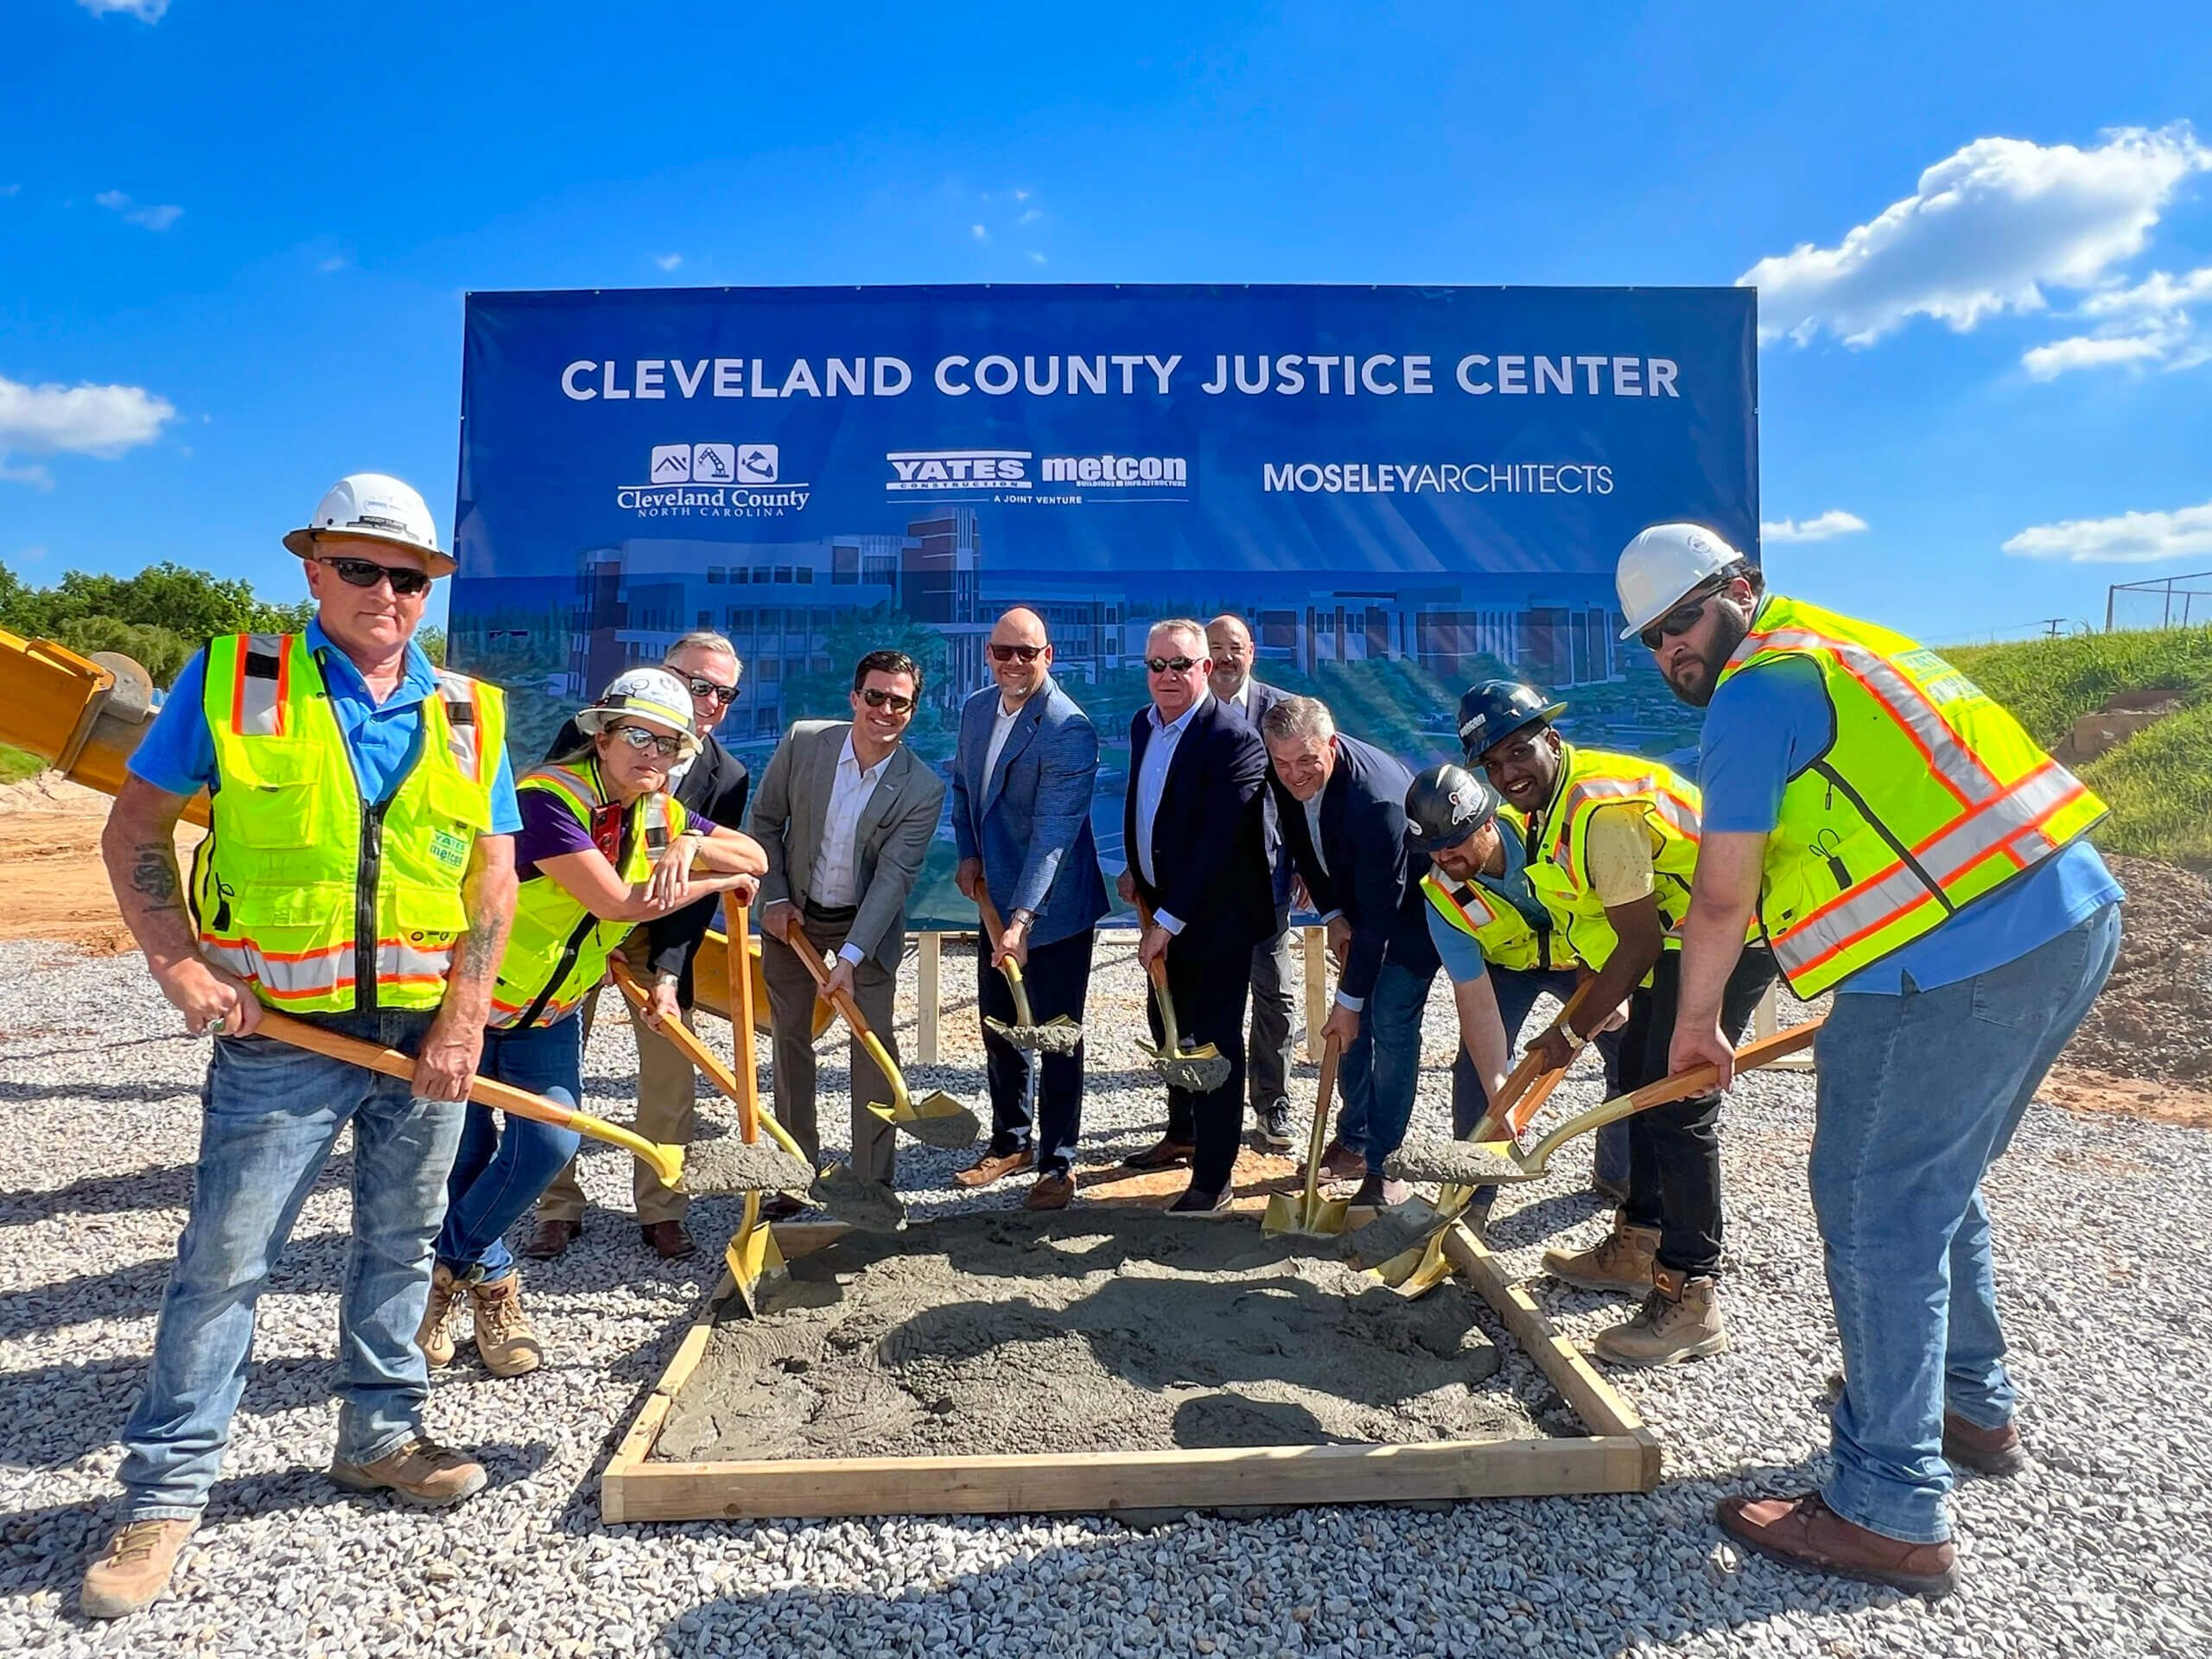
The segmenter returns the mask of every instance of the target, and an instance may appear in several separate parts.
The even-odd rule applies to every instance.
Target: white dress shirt
[[[857,838],[860,818],[887,765],[889,755],[864,771],[859,765],[849,732],[835,771],[822,840],[815,861],[810,893],[812,902],[826,909],[855,906],[859,899],[857,876]],[[863,959],[863,953],[848,943],[838,954],[856,964]]]
[[[1153,828],[1175,750],[1192,718],[1211,695],[1204,691],[1173,722],[1163,722],[1156,705],[1147,709],[1152,733],[1137,778],[1136,813],[1137,845],[1135,851],[1139,870],[1147,883],[1156,885],[1152,852]],[[1155,920],[1172,935],[1180,933],[1184,921],[1162,909],[1154,912]]]
[[[1001,699],[994,719],[992,735],[987,751],[982,774],[982,787],[988,791],[989,782],[1014,723],[1026,703],[1008,709]]]

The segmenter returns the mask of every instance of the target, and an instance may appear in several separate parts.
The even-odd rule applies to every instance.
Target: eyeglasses
[[[1700,619],[1713,594],[1719,590],[1716,585],[1708,584],[1694,591],[1682,603],[1639,633],[1640,641],[1648,651],[1656,652],[1663,639],[1678,637],[1688,632]]]
[[[1170,672],[1186,673],[1196,667],[1200,660],[1185,656],[1179,656],[1172,658],[1147,658],[1144,664],[1154,675]]]
[[[1004,645],[991,643],[988,648],[994,659],[1002,664],[1018,659],[1025,664],[1034,661],[1047,647],[1030,644]]]
[[[649,750],[662,759],[673,759],[681,752],[682,740],[675,735],[657,734],[641,727],[626,724],[608,728],[609,734],[619,738],[634,751],[642,753]]]
[[[906,715],[914,708],[914,698],[870,686],[858,693],[868,707],[879,709],[887,707],[895,715]]]
[[[385,566],[372,561],[353,557],[318,556],[314,561],[331,568],[347,585],[364,589],[373,588],[380,580],[388,580],[393,594],[403,597],[417,595],[426,590],[433,578],[426,572],[410,568]]]
[[[714,697],[720,706],[727,708],[740,696],[740,688],[734,684],[724,686],[703,677],[684,676],[684,683],[693,698]]]

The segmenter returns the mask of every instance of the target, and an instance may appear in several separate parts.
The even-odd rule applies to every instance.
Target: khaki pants
[[[762,934],[762,969],[773,1021],[773,1095],[775,1116],[814,1161],[821,1157],[816,1102],[816,1060],[811,1034],[816,983],[789,945]],[[875,1063],[858,1040],[849,1041],[853,1167],[864,1179],[890,1184],[893,1177],[897,1130],[866,1109],[868,1102],[888,1103],[891,1095]],[[870,957],[855,967],[855,1001],[895,1064],[899,1053],[892,1030],[895,983],[893,975]],[[801,920],[810,941],[827,957],[833,957],[844,942],[850,918],[833,921],[810,909]]]
[[[668,1041],[646,1027],[633,1012],[630,1014],[639,1051],[635,1131],[651,1141],[689,1147],[696,1130],[696,1076],[689,1060]],[[664,1185],[650,1166],[633,1160],[633,1200],[639,1222],[644,1225],[685,1218],[689,1197]],[[587,1205],[574,1159],[559,1173],[537,1201],[537,1214],[541,1220],[582,1221]],[[645,930],[640,927],[626,939],[620,953],[642,983],[649,982]],[[602,988],[589,994],[582,1014],[586,1046]],[[686,1028],[696,1028],[691,1010],[682,1014]]]

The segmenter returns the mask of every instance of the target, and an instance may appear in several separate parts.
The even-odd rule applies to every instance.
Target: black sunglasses
[[[1640,632],[1638,638],[1647,650],[1656,653],[1663,639],[1678,637],[1688,632],[1700,620],[1712,596],[1719,591],[1719,583],[1708,583],[1693,592],[1683,602]]]
[[[426,590],[433,578],[427,573],[415,569],[388,567],[369,560],[353,557],[318,556],[314,561],[331,568],[347,585],[364,589],[373,588],[379,580],[387,580],[395,596],[414,596]]]
[[[1034,661],[1046,647],[1029,644],[1005,645],[992,643],[988,647],[994,660],[1002,664],[1018,659],[1025,664]]]
[[[1155,674],[1168,672],[1184,673],[1192,670],[1201,660],[1185,656],[1179,656],[1172,658],[1147,658],[1144,664],[1149,671]]]
[[[663,759],[672,759],[679,753],[682,744],[679,736],[657,734],[639,726],[625,724],[608,728],[609,734],[621,740],[633,750],[642,753],[649,750]]]
[[[727,708],[740,696],[740,688],[734,684],[724,686],[701,676],[684,676],[684,682],[691,696],[696,699],[712,696],[720,706]]]
[[[914,698],[870,686],[859,693],[864,702],[872,708],[882,708],[887,705],[893,713],[901,715],[910,712],[914,705]]]

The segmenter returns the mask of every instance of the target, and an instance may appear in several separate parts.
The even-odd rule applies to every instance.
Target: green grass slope
[[[2212,869],[2212,627],[2097,634],[1947,651],[1943,653],[2018,716],[2038,741],[2048,747],[2058,743],[2077,717],[2101,709],[2117,691],[2171,689],[2183,700],[2183,708],[2087,765],[2082,775],[2108,804],[2113,815],[2094,837],[2107,849]]]

